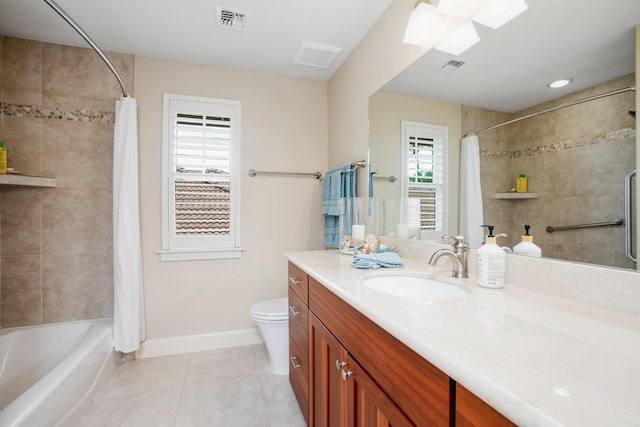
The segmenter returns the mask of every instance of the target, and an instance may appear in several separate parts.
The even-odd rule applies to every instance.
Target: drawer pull
[[[346,362],[338,360],[336,360],[335,365],[337,370],[339,370],[344,366],[346,365]]]
[[[300,280],[294,277],[290,276],[288,281],[294,285],[300,285]]]
[[[299,368],[301,365],[296,362],[297,358],[296,356],[290,356],[290,361],[292,365],[295,369]]]
[[[299,315],[300,313],[301,312],[297,310],[295,306],[289,306],[289,309],[291,313],[295,316]]]
[[[348,377],[352,375],[353,373],[353,371],[345,371],[343,368],[342,373],[342,379],[346,381]]]

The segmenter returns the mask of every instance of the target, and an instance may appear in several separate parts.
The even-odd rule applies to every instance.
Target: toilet
[[[269,356],[270,370],[273,374],[280,375],[287,375],[289,372],[289,344],[288,321],[288,298],[281,298],[264,301],[253,305],[250,310],[250,318],[255,321],[264,341]]]

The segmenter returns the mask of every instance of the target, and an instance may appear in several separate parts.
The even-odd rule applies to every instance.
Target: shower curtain
[[[114,346],[117,351],[128,353],[138,350],[141,341],[145,339],[145,328],[139,213],[138,180],[138,154],[136,100],[130,97],[124,97],[116,103],[116,116],[114,136],[113,179],[114,298]]]
[[[462,138],[460,170],[460,233],[466,240],[472,248],[479,248],[484,238],[482,226],[483,222],[482,191],[481,192],[480,173],[479,144],[478,138],[475,134]]]

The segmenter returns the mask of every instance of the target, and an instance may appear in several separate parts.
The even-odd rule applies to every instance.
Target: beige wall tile
[[[115,111],[115,100],[120,98],[121,91],[117,81],[100,57],[91,49],[66,46],[47,43],[43,43],[43,104],[68,109],[79,109],[83,108],[104,111]],[[128,65],[124,71],[131,72],[131,68],[128,64],[132,62],[131,55],[108,54],[117,70],[121,62]]]
[[[40,255],[42,230],[41,215],[41,190],[35,189],[5,188],[0,193],[1,243],[1,252],[3,256]]]
[[[0,83],[2,86],[2,102],[9,103],[32,105],[40,105],[42,102],[42,46],[40,42],[5,36],[3,38],[3,76]]]
[[[42,286],[43,322],[47,323],[83,319],[113,317],[113,269],[110,255],[98,254],[89,254],[87,255],[63,255],[43,256],[43,277]]]
[[[43,173],[47,176],[55,176],[58,187],[73,188],[100,188],[110,190],[112,186],[113,144],[114,125],[108,123],[48,120],[43,123]]]
[[[42,119],[10,116],[3,117],[5,131],[3,137],[4,145],[7,150],[7,156],[8,166],[13,168],[18,172],[29,175],[42,175]]]
[[[2,257],[2,298],[1,302],[3,319],[2,318],[2,327],[8,327],[38,324],[42,323],[41,294],[41,256],[20,256],[18,257]]]
[[[57,188],[43,192],[43,255],[107,253],[112,253],[112,195],[110,190],[103,189],[81,188],[71,189]]]
[[[31,257],[12,257],[3,259],[4,296],[0,305],[0,314],[7,324],[15,326],[50,321],[111,316],[113,304],[112,253],[112,169],[113,125],[104,114],[115,111],[115,100],[120,98],[121,92],[116,80],[100,58],[90,49],[50,44],[0,36],[0,101],[10,104],[9,115],[0,115],[0,139],[5,139],[10,165],[24,173],[57,177],[58,187],[54,189],[7,191],[0,195],[0,232],[3,255],[26,254],[45,256],[51,277],[41,278],[39,261],[36,269],[26,261]],[[107,53],[124,80],[129,92],[133,95],[133,55]],[[55,269],[53,255],[84,256]],[[28,276],[31,283],[29,287],[15,285],[28,280],[13,279]],[[46,293],[48,303],[44,315],[40,302]],[[40,291],[42,283],[46,283],[48,291],[44,294]]]

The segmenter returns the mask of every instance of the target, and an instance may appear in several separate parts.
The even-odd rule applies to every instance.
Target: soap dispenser
[[[531,226],[527,224],[523,224],[525,233],[522,237],[522,241],[513,248],[513,253],[519,255],[534,257],[541,257],[541,250],[538,246],[533,243],[533,236],[530,235],[529,231]]]
[[[489,288],[503,288],[505,276],[505,251],[497,245],[497,237],[506,237],[507,235],[503,233],[494,236],[493,233],[494,226],[488,225],[483,225],[480,227],[488,227],[488,234],[485,240],[485,244],[480,247],[477,252],[478,272],[478,285]]]

